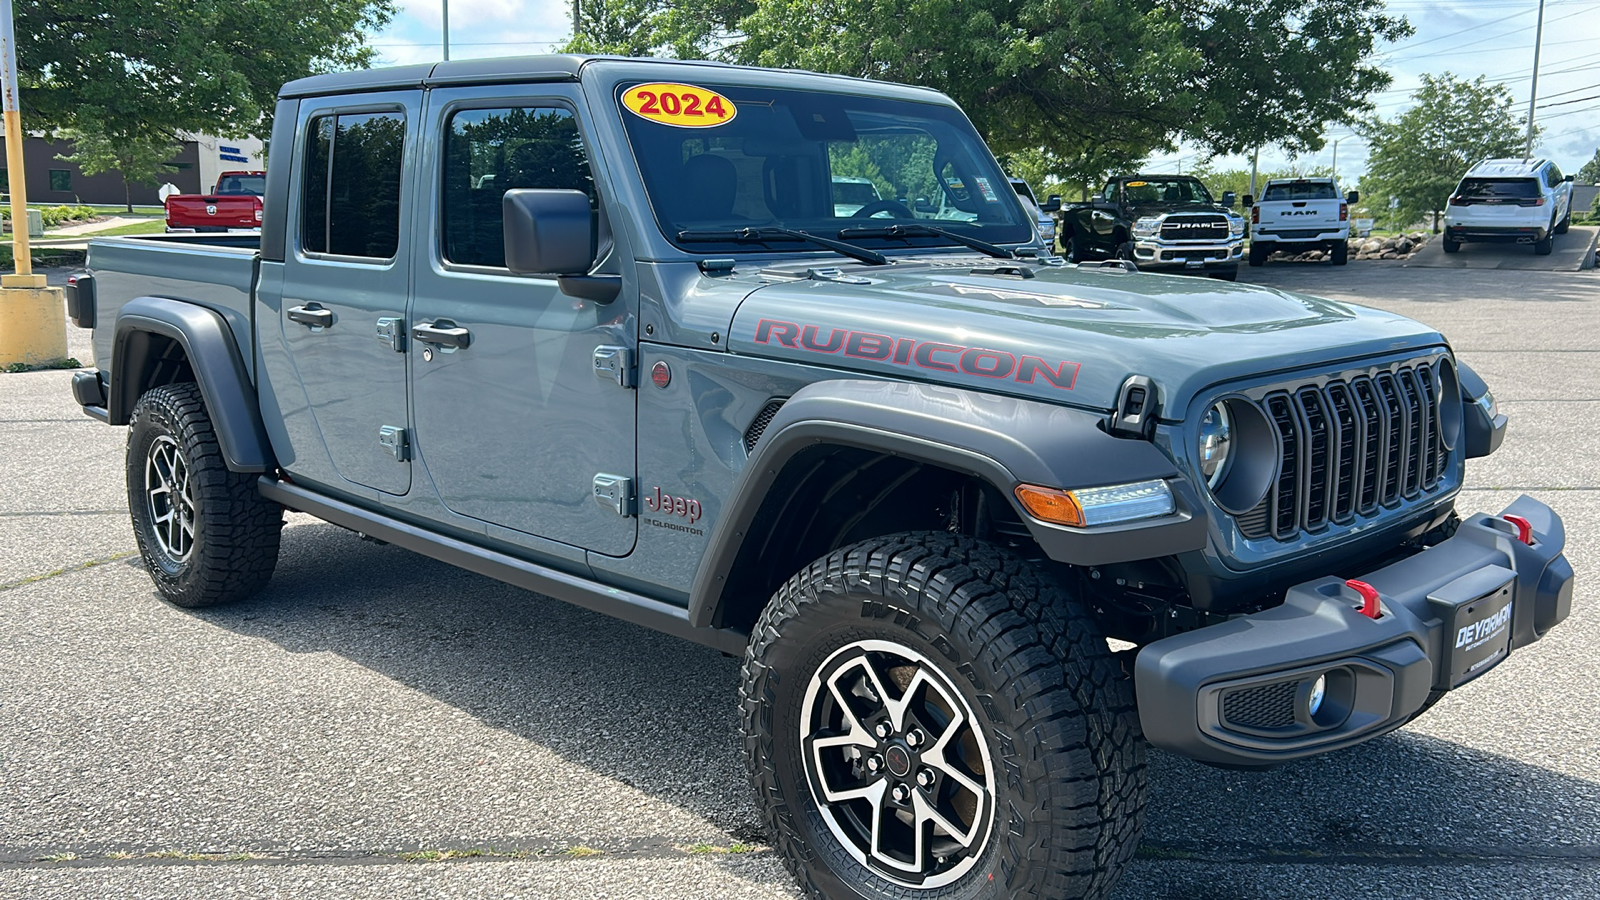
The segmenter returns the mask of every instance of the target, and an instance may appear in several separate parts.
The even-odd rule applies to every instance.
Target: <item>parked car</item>
[[[871,204],[879,203],[882,198],[873,182],[869,178],[845,176],[833,176],[831,180],[834,211],[836,217],[845,218],[852,217],[861,209]]]
[[[1296,253],[1311,250],[1325,250],[1334,265],[1346,265],[1348,258],[1348,239],[1350,235],[1349,207],[1359,201],[1359,192],[1352,191],[1345,197],[1340,196],[1336,182],[1331,178],[1269,179],[1258,202],[1246,194],[1245,205],[1250,208],[1249,266],[1261,266],[1275,250]]]
[[[1532,245],[1536,255],[1549,255],[1553,250],[1553,235],[1566,233],[1571,223],[1571,197],[1573,177],[1562,173],[1553,161],[1546,159],[1490,159],[1475,165],[1464,177],[1448,201],[1441,245],[1446,253],[1456,253],[1464,242],[1512,242]]]
[[[1508,424],[1484,383],[1432,327],[1386,312],[1258,287],[1180,280],[1050,256],[971,122],[949,98],[927,89],[827,75],[657,60],[567,56],[465,61],[320,75],[286,84],[276,106],[261,235],[96,238],[67,302],[74,323],[93,328],[94,370],[75,374],[71,389],[87,415],[127,428],[126,485],[139,553],[162,597],[187,608],[247,599],[269,581],[288,508],[438,559],[742,657],[739,693],[745,761],[774,848],[812,897],[1104,898],[1140,843],[1149,745],[1221,766],[1262,768],[1354,745],[1394,730],[1547,633],[1569,614],[1574,588],[1558,514],[1526,495],[1494,515],[1456,513],[1467,460],[1495,452]],[[838,219],[829,158],[864,155],[900,198],[942,193],[963,218],[930,218],[886,197],[887,218]],[[1229,256],[1239,230],[1191,178],[1116,180],[1118,212],[1155,184],[1189,189],[1192,201],[1157,200],[1156,244],[1168,224],[1195,222]]]
[[[1048,247],[1054,248],[1057,231],[1054,213],[1059,211],[1061,204],[1060,196],[1052,196],[1046,204],[1040,204],[1030,187],[1024,179],[1012,177],[1009,181],[1029,212],[1034,217],[1041,236]]]
[[[1069,260],[1080,261],[1112,257],[1133,261],[1140,270],[1171,270],[1202,273],[1234,281],[1243,252],[1245,220],[1230,209],[1236,202],[1233,192],[1225,193],[1219,205],[1196,177],[1180,175],[1139,174],[1109,179],[1101,193],[1086,203],[1062,205],[1061,241],[1066,245]]]
[[[266,173],[262,171],[226,171],[221,173],[211,194],[203,195],[172,194],[164,202],[167,232],[202,232],[257,231],[261,227]]]

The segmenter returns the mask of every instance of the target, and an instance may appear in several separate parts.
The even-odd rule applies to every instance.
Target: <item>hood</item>
[[[1148,375],[1159,386],[1164,417],[1179,417],[1196,393],[1215,385],[1293,369],[1328,367],[1340,362],[1444,344],[1440,334],[1418,322],[1385,312],[1266,288],[1199,278],[1065,267],[996,266],[997,260],[972,260],[957,267],[945,256],[938,265],[898,262],[891,267],[848,267],[827,281],[808,278],[801,267],[793,280],[768,270],[769,283],[748,294],[734,315],[728,349],[735,352],[1024,396],[1099,410],[1111,409],[1122,382],[1131,374]],[[1031,269],[1036,277],[980,273],[984,270]]]

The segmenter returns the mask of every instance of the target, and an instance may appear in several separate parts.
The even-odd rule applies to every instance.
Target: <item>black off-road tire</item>
[[[1260,267],[1265,264],[1271,251],[1269,245],[1259,243],[1252,241],[1248,249],[1248,265],[1252,267]]]
[[[1146,766],[1132,686],[1081,603],[1041,569],[1004,549],[965,537],[942,533],[910,533],[877,538],[834,551],[797,573],[776,592],[754,628],[745,658],[740,694],[747,766],[767,825],[787,866],[810,898],[849,898],[1099,898],[1107,895],[1138,844],[1145,818]],[[931,888],[888,878],[856,857],[825,820],[803,747],[805,697],[833,659],[862,643],[889,643],[918,653],[973,710],[994,772],[992,817],[957,881]]]
[[[1087,262],[1092,260],[1094,256],[1090,250],[1088,240],[1076,233],[1072,233],[1067,240],[1067,250],[1070,261],[1077,263]]]
[[[258,493],[256,476],[228,470],[200,390],[193,382],[154,387],[142,396],[133,409],[129,425],[126,470],[130,514],[140,553],[162,597],[176,605],[190,609],[243,600],[258,592],[271,577],[278,556],[283,509]],[[153,457],[180,460],[190,503],[181,504],[191,526],[187,544],[157,520],[174,511],[169,490],[152,497],[148,475]]]

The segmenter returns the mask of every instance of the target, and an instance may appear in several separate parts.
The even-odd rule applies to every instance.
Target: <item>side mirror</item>
[[[1571,183],[1575,181],[1575,176],[1572,174],[1567,174],[1564,179],[1565,182]]]
[[[1254,198],[1251,194],[1244,194],[1242,202],[1245,207],[1252,207],[1255,205]]]
[[[1359,191],[1353,190],[1347,193],[1346,198],[1347,203],[1353,205],[1359,203],[1360,199]]]
[[[504,248],[507,267],[515,274],[578,275],[586,273],[594,261],[590,198],[580,190],[514,189],[505,192],[502,203]]]
[[[1047,213],[1054,213],[1060,210],[1062,203],[1062,199],[1060,195],[1050,195],[1045,204],[1041,207],[1041,211]]]
[[[1224,207],[1231,208],[1237,204],[1237,196],[1236,192],[1230,191],[1225,191],[1222,196],[1222,204]]]

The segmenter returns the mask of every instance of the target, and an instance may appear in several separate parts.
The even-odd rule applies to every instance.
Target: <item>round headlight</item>
[[[1202,420],[1199,433],[1199,461],[1201,471],[1209,487],[1215,489],[1222,480],[1227,471],[1232,441],[1232,430],[1230,418],[1225,403],[1218,403],[1211,406]]]

